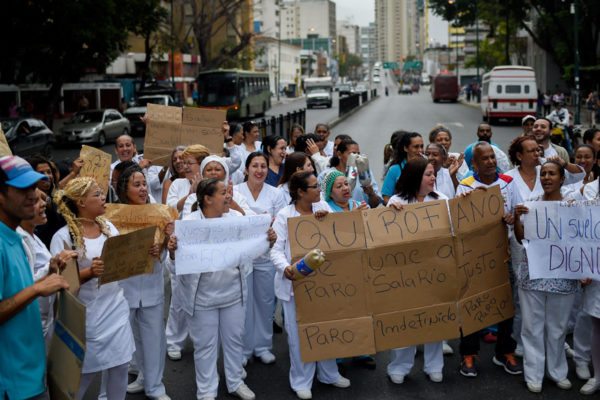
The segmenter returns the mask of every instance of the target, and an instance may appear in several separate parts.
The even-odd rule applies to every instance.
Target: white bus
[[[512,119],[521,118],[527,115],[535,116],[537,107],[537,88],[534,70],[530,67],[524,66],[496,66],[489,72],[483,75],[482,87],[481,108],[483,116],[483,120],[492,124],[496,122],[501,118]]]

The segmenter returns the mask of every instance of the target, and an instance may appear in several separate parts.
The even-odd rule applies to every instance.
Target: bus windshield
[[[215,107],[226,106],[234,104],[236,101],[236,73],[211,73],[209,74],[203,74],[198,77],[198,103],[200,106]]]

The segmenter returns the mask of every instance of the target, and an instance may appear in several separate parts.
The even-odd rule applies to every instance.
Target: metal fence
[[[262,137],[273,135],[278,135],[283,137],[287,141],[289,141],[289,137],[291,126],[294,124],[298,124],[304,127],[306,123],[306,109],[302,109],[284,114],[280,114],[276,116],[267,117],[253,121],[258,124],[260,133]]]
[[[357,93],[342,97],[339,98],[339,111],[338,116],[342,117],[341,116],[349,112],[360,105],[368,102],[369,98],[369,92],[371,100],[377,96],[377,90],[373,88],[370,92],[368,91],[362,92],[359,94]]]

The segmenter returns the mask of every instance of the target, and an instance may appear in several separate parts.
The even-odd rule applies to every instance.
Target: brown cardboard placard
[[[482,223],[492,223],[501,221],[504,213],[504,203],[498,184],[484,190],[475,190],[464,196],[457,198],[448,201],[453,227],[455,234],[464,233],[481,228]]]
[[[0,128],[0,157],[4,156],[8,156],[12,155],[12,151],[11,151],[6,139],[5,135],[1,127]]]
[[[99,279],[99,285],[124,279],[141,274],[151,274],[154,270],[154,263],[155,259],[148,251],[153,243],[156,230],[156,226],[150,226],[127,234],[110,237],[106,240],[102,251],[101,258],[104,262],[104,273]]]
[[[78,295],[81,283],[80,282],[80,277],[78,263],[76,257],[67,259],[65,268],[59,273],[66,281],[69,285],[68,291],[75,296]],[[64,242],[63,245],[65,250],[71,250],[71,247]]]
[[[52,400],[73,400],[77,398],[80,383],[81,373],[85,352],[86,335],[85,337],[86,307],[70,292],[62,290],[57,297],[57,316],[54,331],[49,349],[47,375],[49,395]]]
[[[375,352],[375,343],[373,335],[372,320],[371,316],[355,318],[303,324],[299,324],[298,327],[302,362],[310,362],[335,358],[339,358],[371,354]]]
[[[458,303],[458,309],[461,319],[463,335],[468,335],[514,316],[513,298],[510,284],[508,282],[477,294],[468,298],[461,299]]]
[[[94,178],[102,190],[107,193],[110,179],[112,155],[111,155],[93,147],[85,145],[83,145],[79,156],[83,159],[84,163],[78,175],[84,177],[88,176]]]
[[[144,158],[152,160],[154,165],[168,165],[170,161],[170,155],[173,148],[178,145],[202,144],[208,148],[211,153],[221,155],[223,147],[223,137],[221,131],[221,124],[226,118],[226,111],[187,107],[175,107],[152,104],[148,104],[147,111],[148,116],[144,146]]]

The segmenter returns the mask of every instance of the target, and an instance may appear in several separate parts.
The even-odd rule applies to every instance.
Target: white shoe
[[[344,377],[340,377],[340,379],[336,382],[331,385],[338,388],[346,388],[350,387],[351,383],[350,380]]]
[[[167,351],[168,358],[173,361],[177,361],[182,359],[181,351],[177,350]]]
[[[540,393],[542,390],[542,384],[540,383],[527,382],[526,384],[529,391],[533,393]]]
[[[600,389],[600,382],[596,381],[596,379],[595,378],[591,378],[581,387],[580,392],[581,394],[586,395],[590,395],[594,393],[599,389]]]
[[[149,397],[153,400],[171,400],[171,399],[166,393],[156,397]]]
[[[272,353],[267,351],[259,356],[258,357],[261,361],[262,363],[267,365],[275,362],[276,358]]]
[[[305,390],[298,390],[297,389],[296,394],[299,399],[305,400],[309,400],[312,399],[312,394],[311,390],[307,389]]]
[[[579,379],[587,381],[591,378],[591,376],[589,368],[587,364],[576,364],[576,375]]]
[[[445,342],[443,344],[443,354],[446,355],[453,355],[454,353],[454,351],[452,347]]]
[[[242,380],[245,380],[247,377],[247,372],[244,367],[243,369],[242,367]]]
[[[567,358],[573,358],[574,354],[574,351],[566,341],[564,344],[564,348],[566,355]]]
[[[401,374],[388,374],[390,380],[395,384],[401,384],[404,382],[404,378],[405,376]]]
[[[144,385],[139,383],[137,380],[136,380],[131,383],[127,385],[127,393],[132,394],[140,393],[144,391]]]
[[[523,358],[524,353],[523,352],[523,347],[521,345],[517,345],[514,352],[515,356],[522,358]]]
[[[570,381],[567,379],[566,379],[556,382],[557,387],[564,390],[567,390],[571,389],[572,385]]]
[[[128,369],[128,374],[131,375],[139,375],[139,371],[137,367],[135,365],[129,364]]]
[[[247,358],[243,358],[242,362],[242,366],[245,367],[246,367],[248,363],[248,359]]]
[[[443,374],[440,372],[433,372],[427,375],[432,382],[438,383],[442,382],[443,378]]]
[[[231,394],[238,397],[243,400],[254,400],[256,397],[253,391],[250,390],[248,386],[244,383],[242,382],[238,388],[233,392]]]

